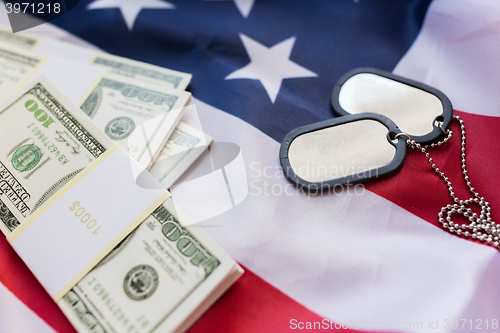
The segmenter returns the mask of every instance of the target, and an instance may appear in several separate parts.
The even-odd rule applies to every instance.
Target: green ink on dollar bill
[[[7,235],[28,217],[36,209],[83,168],[104,152],[113,144],[104,134],[99,131],[85,115],[45,79],[41,79],[32,83],[18,93],[0,109],[0,180],[0,229]]]

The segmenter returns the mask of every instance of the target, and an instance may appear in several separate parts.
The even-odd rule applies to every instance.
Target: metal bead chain
[[[459,122],[461,130],[461,152],[462,172],[467,185],[473,196],[466,200],[461,200],[455,195],[452,184],[448,177],[437,167],[427,151],[428,147],[433,148],[441,145],[449,140],[454,133],[450,130],[446,131],[446,137],[442,140],[436,143],[429,145],[421,145],[410,138],[408,134],[400,133],[408,138],[406,142],[410,149],[418,149],[425,155],[431,165],[432,169],[442,178],[448,187],[449,193],[455,204],[449,204],[441,208],[438,217],[442,226],[450,232],[462,237],[475,239],[489,244],[500,250],[500,225],[492,221],[489,204],[486,200],[477,193],[470,183],[466,166],[465,144],[466,140],[464,123],[458,115],[453,117]],[[457,213],[461,214],[468,219],[469,224],[460,225],[452,221],[452,215]],[[475,203],[480,206],[481,211],[479,216],[466,206],[471,203]]]

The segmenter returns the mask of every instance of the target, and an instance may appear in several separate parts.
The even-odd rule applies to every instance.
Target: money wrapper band
[[[114,145],[84,169],[38,209],[7,238],[9,242],[53,299],[57,302],[130,233],[158,207],[170,197],[169,193],[123,149],[118,145]]]

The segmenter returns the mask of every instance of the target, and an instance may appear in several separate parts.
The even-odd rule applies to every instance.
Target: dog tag
[[[341,116],[368,112],[381,114],[395,122],[401,131],[407,134],[416,142],[426,145],[436,141],[443,136],[453,118],[453,112],[451,102],[441,91],[418,82],[380,70],[371,68],[358,68],[342,76],[334,87],[331,98],[331,104],[336,114]]]
[[[286,177],[299,188],[314,192],[357,183],[389,175],[399,170],[406,156],[406,144],[410,142],[424,146],[435,143],[447,135],[449,126],[453,118],[453,111],[450,100],[440,91],[424,84],[383,71],[371,68],[359,68],[345,74],[337,83],[332,93],[331,104],[336,114],[342,117],[298,128],[290,132],[283,141],[280,150],[280,161]]]
[[[382,177],[398,171],[401,167],[406,155],[406,140],[394,139],[396,134],[400,132],[394,122],[382,115],[370,113],[363,114],[351,115],[337,118],[298,128],[292,131],[284,138],[280,150],[280,162],[286,176],[296,187],[313,192],[341,188],[371,179]]]

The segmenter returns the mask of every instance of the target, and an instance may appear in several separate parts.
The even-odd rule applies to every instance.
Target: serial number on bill
[[[47,14],[57,13],[61,13],[61,4],[57,2],[53,3],[47,2],[49,3],[45,3],[37,2],[39,3],[23,2],[14,2],[16,3],[9,2],[5,2],[6,10],[8,14],[15,13]]]

